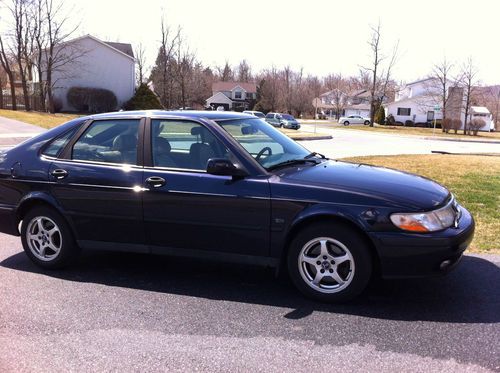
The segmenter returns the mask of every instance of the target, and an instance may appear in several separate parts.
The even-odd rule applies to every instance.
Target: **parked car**
[[[370,123],[370,118],[365,118],[361,116],[357,115],[349,115],[351,116],[344,117],[340,117],[338,121],[338,123],[344,124],[346,126],[350,124],[360,124],[369,125]]]
[[[27,256],[38,266],[49,269],[64,267],[76,259],[81,249],[118,250],[146,253],[211,258],[285,268],[296,287],[307,296],[324,301],[341,301],[353,298],[363,291],[373,276],[396,278],[433,275],[446,272],[455,266],[473,237],[474,219],[446,188],[429,179],[389,169],[328,159],[320,154],[309,151],[261,119],[234,112],[202,111],[132,111],[95,115],[76,119],[48,131],[0,154],[0,232],[20,236]]]
[[[254,116],[260,118],[264,119],[265,118],[265,114],[259,111],[251,111],[247,110],[242,112],[245,114],[249,114]]]
[[[298,130],[300,128],[300,124],[292,115],[279,113],[268,113],[265,118],[266,121],[275,127],[294,129]]]

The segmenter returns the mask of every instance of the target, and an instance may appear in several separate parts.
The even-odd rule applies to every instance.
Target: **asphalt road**
[[[77,265],[64,271],[43,271],[34,266],[22,252],[19,238],[0,235],[0,372],[41,371],[45,372],[90,371],[238,371],[295,372],[326,371],[465,372],[500,371],[500,256],[467,256],[456,270],[446,277],[422,280],[384,281],[373,286],[355,303],[344,305],[325,305],[304,299],[285,281],[276,281],[271,269],[144,255],[89,252],[84,254]]]
[[[331,158],[338,158],[369,155],[425,154],[429,154],[436,151],[456,153],[496,153],[500,154],[500,143],[489,143],[457,141],[429,140],[417,137],[401,136],[384,133],[375,133],[351,129],[337,129],[330,126],[318,126],[316,129],[317,133],[330,134],[333,138],[330,140],[324,140],[302,141],[300,143],[310,150],[319,152]],[[310,124],[303,124],[301,130],[308,132],[314,132],[314,126]]]

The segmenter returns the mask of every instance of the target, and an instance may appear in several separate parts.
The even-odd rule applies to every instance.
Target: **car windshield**
[[[311,153],[306,149],[263,120],[256,118],[241,119],[217,122],[219,125],[241,144],[243,148],[255,158],[265,169],[270,169],[277,165],[285,162],[303,160]]]
[[[283,119],[290,120],[294,120],[294,117],[291,115],[285,114],[283,114],[281,115]]]
[[[265,118],[265,115],[263,113],[259,112],[255,112],[254,115],[259,118]]]

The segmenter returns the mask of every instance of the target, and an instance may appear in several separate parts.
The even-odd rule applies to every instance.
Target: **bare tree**
[[[370,127],[374,124],[375,111],[387,94],[387,90],[391,82],[391,72],[397,60],[398,50],[398,43],[394,46],[391,57],[388,64],[384,70],[382,67],[382,63],[387,58],[383,54],[381,46],[381,25],[379,20],[377,26],[371,28],[372,34],[368,43],[372,54],[372,61],[370,67],[362,67],[362,69],[370,73],[371,78],[370,87]]]
[[[242,82],[248,82],[252,81],[252,75],[251,68],[247,61],[244,58],[239,64],[236,69],[234,76],[236,76],[237,81]]]
[[[324,82],[325,87],[329,90],[331,99],[331,103],[334,109],[337,120],[339,118],[344,108],[346,103],[347,91],[349,88],[348,82],[343,78],[341,74],[332,74],[325,77]]]
[[[463,99],[463,106],[465,115],[464,124],[464,134],[471,132],[468,130],[469,116],[471,107],[475,98],[476,90],[479,83],[477,79],[477,75],[478,71],[471,57],[469,57],[462,67],[462,72],[461,85],[463,89],[464,98]]]
[[[177,44],[176,57],[174,75],[179,88],[180,97],[179,102],[182,108],[186,108],[188,105],[188,96],[190,93],[190,83],[193,73],[195,62],[195,55],[190,51],[189,47],[184,45],[182,37]]]
[[[6,52],[3,40],[0,34],[0,62],[4,70],[8,77],[10,87],[11,95],[11,106],[12,110],[17,110],[17,104],[15,88],[15,79],[14,72],[12,66],[12,61],[10,57]]]
[[[219,80],[225,82],[234,80],[234,75],[230,65],[228,61],[226,61],[224,66],[222,67],[220,66],[216,67],[217,73],[218,71],[218,76]]]
[[[146,52],[145,48],[142,43],[139,43],[136,48],[135,51],[136,64],[137,86],[138,86],[143,83],[144,83],[145,79],[146,71]]]

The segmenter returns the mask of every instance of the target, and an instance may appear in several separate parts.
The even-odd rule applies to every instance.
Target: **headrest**
[[[162,137],[156,137],[154,140],[154,145],[156,150],[160,152],[169,153],[171,150],[171,146],[168,140]]]
[[[191,128],[191,135],[201,135],[205,132],[205,128],[200,126],[196,126]]]
[[[113,142],[113,147],[112,145],[113,150],[122,151],[133,150],[136,148],[137,144],[137,140],[135,136],[133,135],[128,134],[124,134],[116,137]]]

